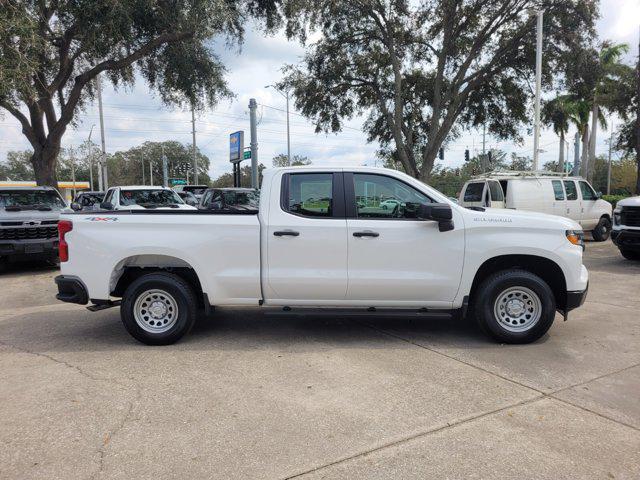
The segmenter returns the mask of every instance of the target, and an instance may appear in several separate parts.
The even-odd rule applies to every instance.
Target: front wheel
[[[610,220],[606,217],[602,217],[597,225],[592,232],[592,236],[595,242],[599,242],[606,241],[610,236],[612,225]]]
[[[519,344],[530,343],[542,337],[549,329],[554,321],[556,308],[554,295],[547,283],[536,275],[524,270],[506,270],[492,275],[483,281],[475,294],[474,305],[476,319],[481,329],[487,334],[499,342],[513,344]]]
[[[174,343],[190,331],[195,322],[197,313],[197,301],[191,286],[177,275],[164,272],[157,272],[144,275],[135,280],[126,290],[123,297],[121,307],[121,316],[124,326],[131,335],[139,341],[148,345],[166,345]]]
[[[621,248],[620,251],[623,257],[629,260],[640,261],[640,251],[624,249]]]

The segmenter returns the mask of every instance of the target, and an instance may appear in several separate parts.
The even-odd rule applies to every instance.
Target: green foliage
[[[298,166],[311,165],[312,163],[308,157],[300,155],[293,155],[291,159],[291,166]],[[289,166],[287,154],[279,154],[273,158],[272,163],[273,167],[284,167]]]
[[[629,195],[604,195],[603,194],[602,199],[607,201],[611,203],[614,209],[616,208],[617,202],[624,199],[629,197]]]
[[[588,43],[592,36],[598,3],[594,0],[553,0],[506,2],[432,0],[421,2],[391,2],[318,0],[313,2],[292,2],[290,32],[305,37],[309,31],[318,31],[320,39],[309,46],[301,66],[288,66],[282,87],[291,88],[299,110],[314,121],[318,131],[340,131],[345,120],[358,115],[366,115],[365,129],[370,140],[381,143],[383,156],[391,158],[408,173],[419,178],[427,179],[431,173],[439,148],[456,137],[462,129],[485,124],[495,138],[519,138],[521,127],[531,121],[527,105],[531,92],[528,79],[533,77],[535,50],[535,19],[530,9],[545,9],[545,84],[553,84],[553,75],[570,57],[570,52],[579,45]]]
[[[4,0],[0,4],[0,106],[20,121],[23,132],[33,148],[32,164],[38,184],[56,185],[56,162],[61,146],[61,139],[76,113],[95,93],[95,79],[101,72],[116,87],[132,85],[137,77],[143,78],[150,87],[158,92],[163,101],[185,107],[203,108],[231,95],[224,78],[225,69],[209,42],[212,37],[225,36],[228,44],[240,41],[247,18],[256,15],[267,19],[266,26],[273,28],[278,25],[278,0],[179,0],[170,2],[93,0],[42,2],[22,0]]]
[[[219,188],[229,188],[234,187],[233,178],[233,173],[225,173],[220,176],[216,179],[212,181],[212,186]],[[244,165],[246,166],[241,167],[241,187],[246,188],[251,187],[251,167],[248,165]],[[262,164],[258,164],[258,168],[259,184],[261,184],[263,176],[263,171],[266,167]]]

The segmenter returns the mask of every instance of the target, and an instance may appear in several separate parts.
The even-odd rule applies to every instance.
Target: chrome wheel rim
[[[148,332],[153,333],[162,333],[171,329],[177,321],[178,315],[178,308],[176,300],[166,291],[158,289],[152,289],[144,292],[138,296],[134,306],[134,317],[139,327]]]
[[[494,304],[494,314],[501,327],[510,332],[521,332],[529,330],[538,322],[541,317],[542,311],[542,302],[536,293],[525,287],[518,286],[516,287],[511,287],[503,291],[498,295]]]

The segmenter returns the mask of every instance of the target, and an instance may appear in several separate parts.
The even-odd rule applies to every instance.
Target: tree
[[[212,182],[212,187],[223,188],[229,188],[234,187],[233,175],[234,174],[230,173],[223,174]],[[248,188],[251,184],[251,167],[248,165],[241,167],[241,187]],[[263,175],[263,171],[266,167],[262,164],[259,164],[258,167],[259,184],[261,184]]]
[[[565,136],[569,129],[570,113],[570,99],[565,94],[554,98],[545,103],[542,110],[542,121],[546,126],[551,126],[553,130],[560,138],[559,159],[558,157],[557,170],[563,173],[565,161],[564,156],[565,146]]]
[[[168,103],[198,108],[206,104],[213,105],[222,97],[230,95],[224,79],[225,68],[205,42],[215,35],[226,35],[231,40],[241,40],[246,16],[267,17],[267,28],[277,24],[277,0],[218,1],[214,0],[178,0],[170,2],[154,2],[93,0],[63,1],[4,0],[0,12],[0,105],[20,122],[24,134],[34,149],[31,160],[38,185],[56,185],[56,162],[61,146],[61,139],[80,108],[94,96],[97,76],[102,72],[116,86],[133,84],[138,74]]]
[[[273,167],[282,167],[289,166],[287,154],[279,154],[273,158],[272,163]],[[297,166],[310,165],[313,163],[305,156],[297,155],[293,155],[291,162],[291,166]]]
[[[531,93],[527,78],[533,76],[535,53],[535,19],[530,9],[545,9],[545,81],[552,84],[550,72],[555,71],[575,45],[586,43],[593,34],[593,24],[597,9],[596,0],[524,0],[488,1],[430,0],[421,2],[357,0],[346,2],[318,0],[313,2],[297,2],[301,11],[293,10],[293,18],[300,19],[289,30],[304,37],[309,29],[319,31],[320,39],[308,47],[302,65],[288,67],[282,87],[292,89],[297,109],[316,123],[316,131],[339,131],[345,119],[358,115],[368,115],[364,126],[370,141],[377,140],[384,149],[388,149],[406,172],[423,180],[428,179],[441,146],[455,137],[462,128],[486,125],[489,132],[499,139],[519,139],[521,127],[531,119],[526,105]]]
[[[9,151],[5,162],[0,163],[0,179],[17,181],[24,180],[26,181],[33,180],[33,170],[29,160],[31,156],[31,151]]]
[[[162,153],[167,157],[168,178],[193,179],[192,159],[192,145],[184,145],[176,141],[166,141],[164,142],[145,142],[139,146],[131,148],[125,151],[117,152],[108,158],[107,163],[109,174],[110,183],[114,185],[143,184],[143,176],[145,184],[150,184],[152,170],[154,185],[161,185],[163,181]],[[210,165],[209,158],[196,149],[198,167],[199,183],[207,185],[211,183],[208,173]]]

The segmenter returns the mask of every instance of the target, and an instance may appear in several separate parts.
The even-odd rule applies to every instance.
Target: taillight
[[[58,222],[59,242],[59,258],[60,262],[64,262],[68,261],[69,255],[68,249],[68,245],[65,238],[66,233],[73,229],[73,225],[71,221],[67,220],[61,220]]]

